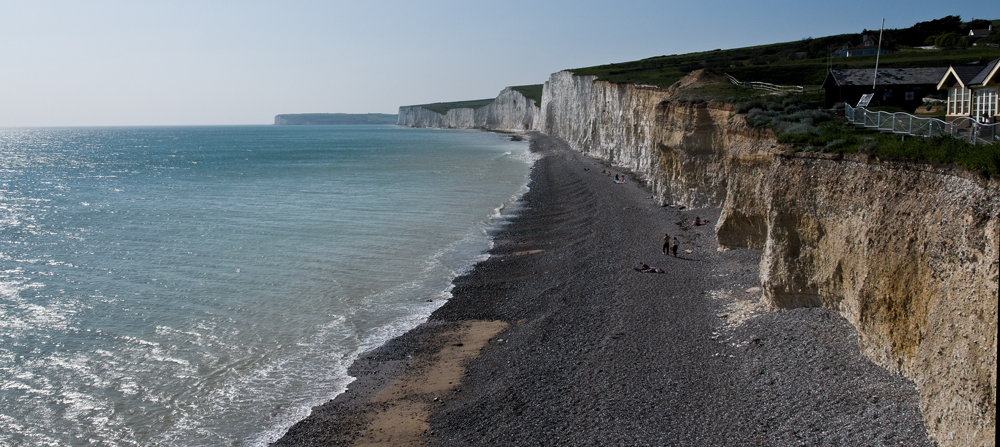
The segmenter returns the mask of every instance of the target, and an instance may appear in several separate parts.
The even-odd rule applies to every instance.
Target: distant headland
[[[378,113],[360,114],[332,113],[306,113],[302,114],[281,114],[275,116],[274,125],[341,125],[364,124],[396,124],[397,120],[397,114],[382,114]]]

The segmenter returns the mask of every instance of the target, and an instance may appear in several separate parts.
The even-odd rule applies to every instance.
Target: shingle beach
[[[456,280],[452,298],[424,324],[355,361],[350,373],[358,379],[338,398],[317,408],[273,445],[398,445],[489,446],[650,445],[718,446],[735,445],[932,445],[924,431],[915,384],[872,363],[859,352],[855,329],[838,314],[819,307],[770,312],[762,305],[758,276],[759,251],[743,249],[719,251],[713,231],[720,210],[660,206],[648,189],[626,173],[570,149],[563,141],[530,132],[532,150],[539,154],[519,215],[497,232],[490,258]],[[664,233],[680,239],[677,257],[661,253]],[[643,273],[635,270],[642,262],[666,273]],[[692,226],[695,216],[709,221],[708,225]],[[613,182],[618,173],[626,176],[624,185]]]

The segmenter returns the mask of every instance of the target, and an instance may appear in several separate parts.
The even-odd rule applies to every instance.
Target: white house
[[[937,86],[937,90],[948,90],[948,105],[946,119],[951,121],[961,117],[970,117],[984,123],[997,123],[1000,118],[1000,72],[1000,59],[996,59],[986,65],[950,66],[948,70]]]

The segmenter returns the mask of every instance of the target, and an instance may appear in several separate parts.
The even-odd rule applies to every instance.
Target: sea
[[[488,257],[492,233],[517,214],[518,198],[526,192],[533,159],[526,143],[502,134],[475,131],[416,129],[387,125],[335,126],[238,126],[0,129],[0,445],[24,446],[181,446],[266,445],[309,414],[311,407],[335,398],[352,380],[346,369],[361,354],[418,325],[449,299],[453,279]]]

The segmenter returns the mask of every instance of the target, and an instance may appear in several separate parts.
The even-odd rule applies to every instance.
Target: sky
[[[400,105],[493,98],[506,86],[541,84],[557,71],[664,55],[742,47],[878,29],[883,17],[887,28],[900,28],[950,15],[960,15],[963,20],[1000,18],[996,0],[970,0],[957,3],[925,0],[855,1],[776,0],[765,2],[706,0],[616,1],[449,1],[339,0],[232,1],[30,1],[0,0],[0,127],[271,124],[278,113],[396,113]]]

